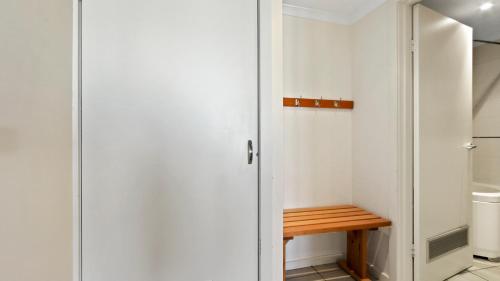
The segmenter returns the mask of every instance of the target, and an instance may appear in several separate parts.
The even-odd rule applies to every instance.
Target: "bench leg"
[[[293,239],[293,238],[286,237],[286,239],[284,236],[283,241],[283,281],[286,281],[286,246],[289,241]]]
[[[338,265],[342,268],[353,277],[356,281],[371,281],[368,277],[367,262],[367,250],[368,230],[356,230],[347,232],[347,242],[346,257],[346,261],[341,261]]]

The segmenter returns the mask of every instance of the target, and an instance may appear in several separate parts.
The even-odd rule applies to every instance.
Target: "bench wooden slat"
[[[314,215],[325,214],[330,214],[343,213],[357,211],[363,211],[363,209],[355,207],[354,207],[349,208],[336,209],[328,210],[324,210],[304,211],[284,214],[284,218],[302,216]]]
[[[284,228],[284,237],[292,237],[302,235],[318,234],[323,233],[345,231],[360,230],[365,229],[369,229],[381,227],[390,226],[391,222],[385,219],[379,218],[377,219],[371,219],[355,221],[340,222],[336,223],[317,224],[304,226],[300,226],[290,227]]]
[[[347,232],[347,247],[346,258],[347,262],[341,262],[340,264],[355,280],[369,281],[367,266],[367,239],[369,230],[392,225],[391,221],[387,220],[367,211],[352,205],[342,205],[338,206],[329,206],[314,208],[304,208],[284,210],[283,241],[283,272],[285,272],[286,250],[286,246],[287,242],[296,236],[317,234],[333,232]],[[282,278],[285,280],[285,273]]]
[[[371,214],[367,214],[369,215],[361,215],[344,217],[334,218],[321,219],[311,220],[305,220],[292,222],[288,222],[284,223],[284,225],[285,229],[291,227],[302,226],[306,226],[320,224],[334,223],[341,222],[347,222],[363,220],[374,219],[378,219],[381,217]]]
[[[307,212],[311,211],[326,210],[334,210],[339,209],[352,208],[356,206],[350,205],[336,205],[334,206],[327,206],[308,208],[300,208],[286,209],[284,210],[284,214],[292,213],[297,212],[301,212],[305,211]]]
[[[366,211],[351,211],[353,212],[337,213],[325,214],[313,215],[309,215],[290,217],[286,217],[284,218],[284,222],[298,221],[305,220],[320,219],[325,218],[329,218],[342,217],[351,216],[364,215],[371,214],[370,212]]]

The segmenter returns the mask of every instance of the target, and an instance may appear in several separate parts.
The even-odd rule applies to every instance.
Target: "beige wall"
[[[292,208],[351,203],[351,110],[333,110],[298,108],[284,108],[284,164],[285,208]],[[350,30],[349,26],[289,16],[284,16],[284,96],[335,99],[351,99]],[[310,237],[298,237],[287,244],[287,267],[293,268],[334,261],[343,255],[345,248],[343,234],[328,234]]]
[[[0,46],[0,228],[0,280],[11,281],[69,281],[72,277],[72,171],[71,148],[72,56],[72,1],[68,0],[1,0],[0,5],[0,32],[2,39]]]
[[[397,209],[398,203],[397,168],[397,40],[397,6],[396,1],[390,0],[361,20],[353,25],[352,34],[353,53],[352,57],[353,89],[353,97],[356,106],[353,112],[352,134],[353,144],[353,203],[392,220],[394,224],[392,228],[385,228],[380,231],[371,233],[369,239],[369,261],[377,274],[381,274],[380,279],[385,280],[391,276],[396,277],[396,257]]]
[[[271,249],[272,253],[272,279],[265,278],[266,267],[264,258],[261,259],[261,269],[265,272],[261,276],[261,280],[283,280],[283,254],[282,242],[283,226],[283,216],[282,214],[283,204],[283,113],[282,109],[283,83],[283,27],[282,0],[272,0],[271,5],[271,41],[272,43],[270,64],[271,76],[272,101],[270,102],[272,115],[271,120],[271,134],[266,134],[264,121],[270,119],[263,114],[262,107],[266,102],[266,98],[261,96],[261,138],[261,148],[263,152],[260,159],[265,162],[265,151],[267,142],[272,152],[272,159],[267,162],[272,164],[272,177],[273,181],[272,190],[272,230],[273,244]],[[265,175],[265,171],[270,171],[264,167],[264,162],[261,162],[261,177]],[[265,70],[269,68],[262,64],[263,70],[260,75],[267,76]],[[263,54],[264,49],[261,49],[261,60],[266,58]],[[261,189],[266,187],[261,184]],[[262,12],[261,17],[266,16]],[[266,36],[262,32],[260,36]],[[261,79],[262,84],[265,79]],[[267,210],[262,209],[263,213]],[[262,26],[262,17],[261,19],[261,28]],[[261,43],[264,41],[261,37]],[[261,1],[261,5],[265,2]],[[265,193],[260,194],[265,196]]]
[[[397,179],[397,0],[390,0],[354,24],[349,26],[287,16],[284,17],[284,96],[297,97],[316,97],[354,99],[356,109],[348,111],[284,108],[284,166],[285,208],[347,203],[354,203],[393,220],[396,224],[392,229],[384,229],[370,234],[369,260],[372,272],[385,281],[396,275],[396,228],[398,194]],[[345,245],[343,234],[327,234],[318,236],[299,238],[287,243],[287,266],[291,268],[332,261],[343,256]]]
[[[500,137],[500,45],[484,44],[474,48],[473,92],[474,100],[474,120],[473,127],[475,137]],[[474,141],[478,146],[473,155],[473,173],[474,181],[477,182],[500,186],[500,139],[495,138],[489,139],[475,139]]]

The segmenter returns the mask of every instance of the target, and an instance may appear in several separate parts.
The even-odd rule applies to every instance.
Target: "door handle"
[[[252,164],[253,162],[253,147],[252,140],[248,140],[247,150],[248,164]]]
[[[468,150],[472,150],[478,147],[478,146],[474,144],[471,142],[469,144],[468,142],[465,146],[464,144],[464,148]]]

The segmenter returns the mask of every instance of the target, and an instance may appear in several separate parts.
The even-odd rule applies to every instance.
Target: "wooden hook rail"
[[[354,105],[354,102],[349,100],[337,100],[319,99],[299,98],[295,98],[283,97],[283,106],[288,107],[302,107],[323,108],[346,109],[353,109]]]

